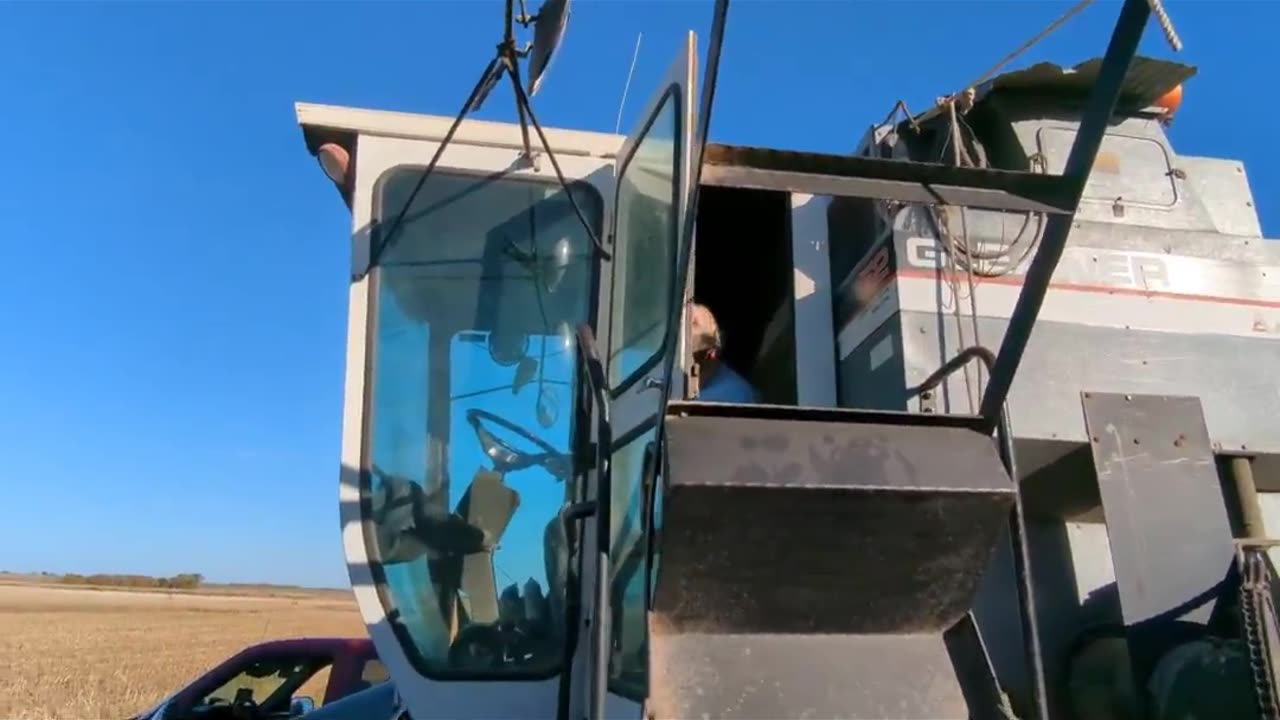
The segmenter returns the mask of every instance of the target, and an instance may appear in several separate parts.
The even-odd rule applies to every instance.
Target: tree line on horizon
[[[70,584],[113,587],[173,589],[191,590],[200,588],[204,581],[203,575],[199,573],[183,573],[168,577],[126,574],[98,574],[84,575],[71,573],[60,576],[60,583]]]
[[[201,573],[184,573],[167,577],[130,574],[95,573],[91,574],[75,573],[60,573],[45,571],[16,571],[0,569],[0,580],[8,576],[65,584],[135,588],[186,589],[212,588],[253,590],[258,589],[350,592],[350,586],[338,587],[260,582],[209,582]]]

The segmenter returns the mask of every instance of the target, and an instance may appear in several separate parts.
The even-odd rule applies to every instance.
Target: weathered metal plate
[[[1107,527],[1123,618],[1129,628],[1154,621],[1182,620],[1203,623],[1209,621],[1215,595],[1231,571],[1234,557],[1233,536],[1207,430],[1197,397],[1110,394],[1085,392],[1081,396]]]
[[[670,405],[666,426],[668,458],[658,570],[650,619],[650,712],[654,718],[912,718],[969,718],[991,706],[991,668],[972,625],[949,633],[965,620],[1014,500],[1014,488],[1000,461],[992,438],[940,417],[898,414],[682,403]]]
[[[697,628],[710,623],[720,632],[908,633],[945,631],[967,612],[1012,506],[1014,489],[989,437],[962,428],[898,426],[795,419],[779,420],[725,416],[672,417],[667,418],[668,464],[661,544],[662,561],[657,572],[654,606],[671,624]]]
[[[659,617],[650,622],[650,694],[646,709],[653,720],[685,720],[710,717],[719,720],[768,720],[788,718],[883,720],[967,720],[971,715],[942,635],[764,635],[672,634]]]

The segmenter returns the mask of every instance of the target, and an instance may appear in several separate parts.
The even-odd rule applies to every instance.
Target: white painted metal
[[[305,103],[295,103],[297,120],[309,137],[318,130],[356,135],[431,141],[442,140],[453,122],[453,117]],[[545,132],[556,156],[569,155],[614,158],[618,152],[624,136],[613,134],[545,127]],[[492,122],[468,119],[462,124],[454,138],[453,144],[469,146],[485,146],[518,150],[523,148],[522,137],[513,123]],[[535,135],[530,135],[536,149],[541,149]]]
[[[830,198],[801,194],[792,194],[790,200],[792,253],[794,269],[794,320],[797,405],[811,407],[834,407],[837,403],[835,352],[835,333],[833,328],[831,275],[829,263],[829,242],[826,214]]]

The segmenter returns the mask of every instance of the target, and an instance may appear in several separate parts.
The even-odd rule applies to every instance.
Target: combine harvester
[[[699,100],[693,33],[629,137],[541,127],[530,103],[567,22],[567,0],[551,0],[531,19],[507,2],[504,40],[457,118],[302,104],[296,107],[307,145],[350,208],[354,222],[341,481],[342,532],[355,593],[373,639],[410,717],[466,719],[1082,718],[1276,718],[1277,624],[1265,527],[1280,522],[1280,246],[1263,239],[1241,162],[1176,154],[1164,130],[1192,67],[1135,55],[1155,0],[1125,0],[1105,57],[1069,69],[1045,64],[990,77],[923,114],[875,125],[850,157],[706,143],[729,2],[718,0]],[[700,402],[687,311],[689,299],[709,305],[726,334],[725,360],[750,378],[764,400],[755,406]],[[507,81],[515,94],[518,123],[462,121]],[[531,48],[517,47],[518,27],[534,27]]]

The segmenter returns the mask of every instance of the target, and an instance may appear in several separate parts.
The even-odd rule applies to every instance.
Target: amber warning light
[[[316,151],[316,156],[324,172],[329,179],[340,187],[344,187],[349,164],[349,155],[345,148],[335,143],[325,143]]]
[[[1166,121],[1171,120],[1176,113],[1182,103],[1183,97],[1183,85],[1179,84],[1167,92],[1156,101],[1155,106],[1164,110]]]

